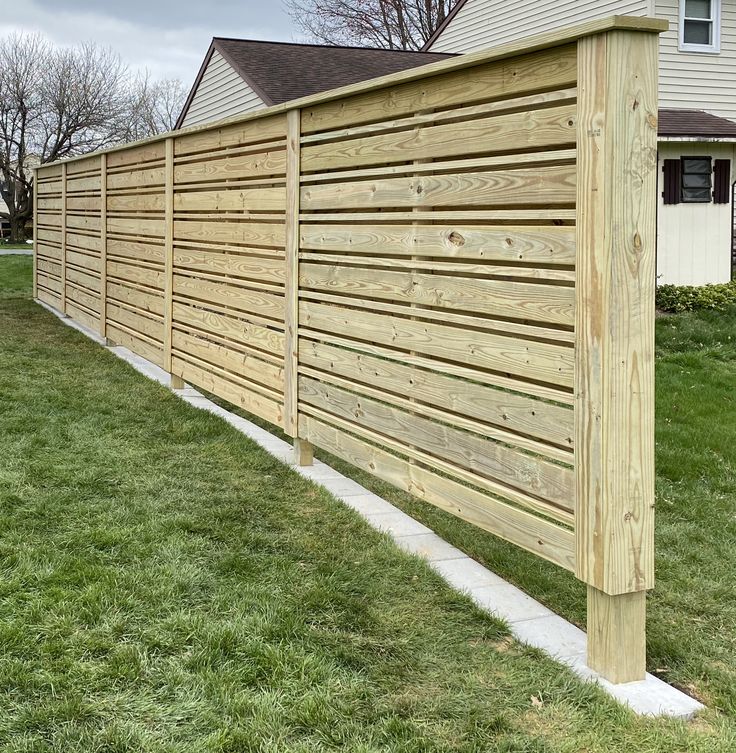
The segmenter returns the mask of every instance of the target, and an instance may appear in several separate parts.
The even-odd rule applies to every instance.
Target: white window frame
[[[720,53],[721,40],[721,0],[711,0],[711,11],[712,17],[710,20],[712,24],[712,43],[707,45],[688,43],[684,43],[685,12],[686,0],[679,0],[679,17],[678,40],[678,47],[680,51],[687,52],[711,54],[716,54]],[[698,19],[687,19],[690,20],[700,20]]]

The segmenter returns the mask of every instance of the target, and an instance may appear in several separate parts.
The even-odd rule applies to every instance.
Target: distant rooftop
[[[712,114],[704,111],[691,109],[659,109],[659,115],[658,136],[663,137],[687,137],[720,138],[736,138],[736,122]]]
[[[446,54],[378,49],[374,48],[287,43],[214,37],[207,55],[177,124],[180,127],[212,53],[216,50],[259,96],[266,105],[270,106],[322,92],[447,59],[453,56]]]

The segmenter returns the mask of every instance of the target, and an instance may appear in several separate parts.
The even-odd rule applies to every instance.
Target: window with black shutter
[[[712,182],[713,174],[711,157],[681,157],[681,189],[680,198],[683,203],[710,203],[712,199]]]
[[[662,193],[664,204],[678,204],[680,201],[681,179],[681,161],[678,159],[665,159],[663,162],[663,191]]]
[[[731,166],[729,159],[716,159],[714,163],[713,198],[714,203],[719,204],[730,204],[731,199],[730,195],[731,191],[731,184],[730,180]]]

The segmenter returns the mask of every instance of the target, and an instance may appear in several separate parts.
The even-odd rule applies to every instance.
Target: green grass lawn
[[[608,753],[612,751],[722,753],[736,749],[736,715],[733,708],[733,515],[734,451],[728,436],[734,408],[728,400],[736,353],[714,333],[727,330],[727,320],[671,319],[660,321],[659,531],[659,582],[650,609],[650,664],[714,703],[695,723],[637,718],[594,687],[580,683],[560,665],[510,640],[506,628],[447,587],[422,561],[405,555],[348,509],[274,459],[216,417],[188,406],[31,302],[16,275],[30,273],[31,259],[0,258],[0,388],[0,749],[5,753],[311,752]],[[579,620],[583,593],[573,579],[399,494],[395,499],[475,555]]]

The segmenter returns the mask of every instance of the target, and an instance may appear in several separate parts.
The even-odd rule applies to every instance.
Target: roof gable
[[[369,48],[345,47],[245,40],[214,37],[210,47],[177,123],[177,128],[181,127],[192,104],[213,55],[218,52],[261,99],[266,106],[270,106],[348,85],[447,59],[450,54],[414,52]]]

